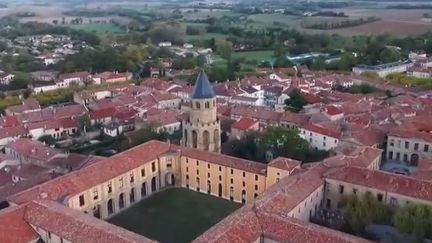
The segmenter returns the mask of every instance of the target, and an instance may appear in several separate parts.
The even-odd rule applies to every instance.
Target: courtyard
[[[162,242],[189,242],[240,207],[241,204],[212,196],[196,192],[181,188],[172,188],[157,193],[141,201],[122,212],[109,219],[108,222],[155,240]]]

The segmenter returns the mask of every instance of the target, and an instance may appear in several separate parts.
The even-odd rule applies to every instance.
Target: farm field
[[[108,23],[96,23],[94,24],[90,24],[72,25],[68,25],[68,27],[78,30],[82,30],[90,32],[94,32],[99,34],[108,33],[125,33],[125,30],[114,24]]]

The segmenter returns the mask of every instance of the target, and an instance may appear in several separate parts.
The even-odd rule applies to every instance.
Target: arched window
[[[119,207],[120,209],[124,208],[125,204],[124,203],[124,195],[122,192],[119,196]]]
[[[192,146],[193,148],[197,148],[197,133],[194,129],[192,132]]]
[[[211,183],[209,179],[207,182],[207,193],[210,194],[211,192]]]
[[[135,202],[135,189],[133,188],[131,188],[130,195],[130,201],[131,203]]]
[[[234,198],[234,189],[231,185],[230,190],[230,200],[233,200]]]
[[[196,189],[199,193],[200,189],[200,179],[198,176],[196,179]]]
[[[242,203],[245,203],[246,201],[246,191],[244,190],[242,190]]]
[[[217,152],[219,151],[220,141],[220,133],[218,129],[217,128],[214,132],[213,138],[214,142],[214,151]]]
[[[210,107],[210,102],[207,101],[205,104],[205,108],[209,109]]]
[[[210,146],[210,134],[206,129],[203,133],[203,138],[204,150],[208,151]]]
[[[110,214],[114,213],[114,209],[113,200],[111,199],[109,199],[107,203],[108,213],[108,215],[112,215]]]
[[[156,177],[153,177],[151,181],[151,188],[152,192],[155,192],[157,188],[156,185]]]
[[[194,103],[196,104],[196,108],[199,109],[200,109],[200,103],[198,102]]]
[[[147,189],[146,182],[143,182],[142,184],[141,191],[141,195],[142,197],[146,196],[147,192]]]

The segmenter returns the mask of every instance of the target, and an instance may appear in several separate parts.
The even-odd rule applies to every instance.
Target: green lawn
[[[255,61],[262,62],[260,61],[271,59],[273,56],[273,51],[242,51],[240,52],[233,52],[232,57],[235,58],[245,58],[247,62],[248,61]]]
[[[68,25],[68,27],[79,30],[82,30],[90,32],[95,32],[99,34],[108,33],[125,33],[125,30],[122,29],[118,26],[110,23],[103,24],[105,23],[94,23],[96,24],[92,24],[72,25]]]
[[[158,193],[142,201],[108,220],[109,222],[150,238],[162,242],[189,242],[201,234],[212,226],[240,207],[241,205],[230,201],[180,188],[173,188]]]

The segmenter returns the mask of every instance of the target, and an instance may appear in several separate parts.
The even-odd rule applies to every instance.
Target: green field
[[[263,61],[271,61],[273,58],[273,51],[245,51],[243,52],[234,52],[232,55],[233,58],[244,58],[246,62],[247,61],[254,61],[259,63]]]
[[[94,23],[96,24],[92,24],[72,25],[68,25],[68,27],[78,30],[81,30],[91,32],[95,32],[99,34],[110,33],[125,33],[125,30],[121,29],[119,26],[109,23],[103,24],[105,23]]]
[[[142,201],[108,220],[109,222],[139,234],[161,242],[189,242],[240,207],[241,205],[230,201],[192,191],[185,189],[174,188],[157,193],[149,198]]]

